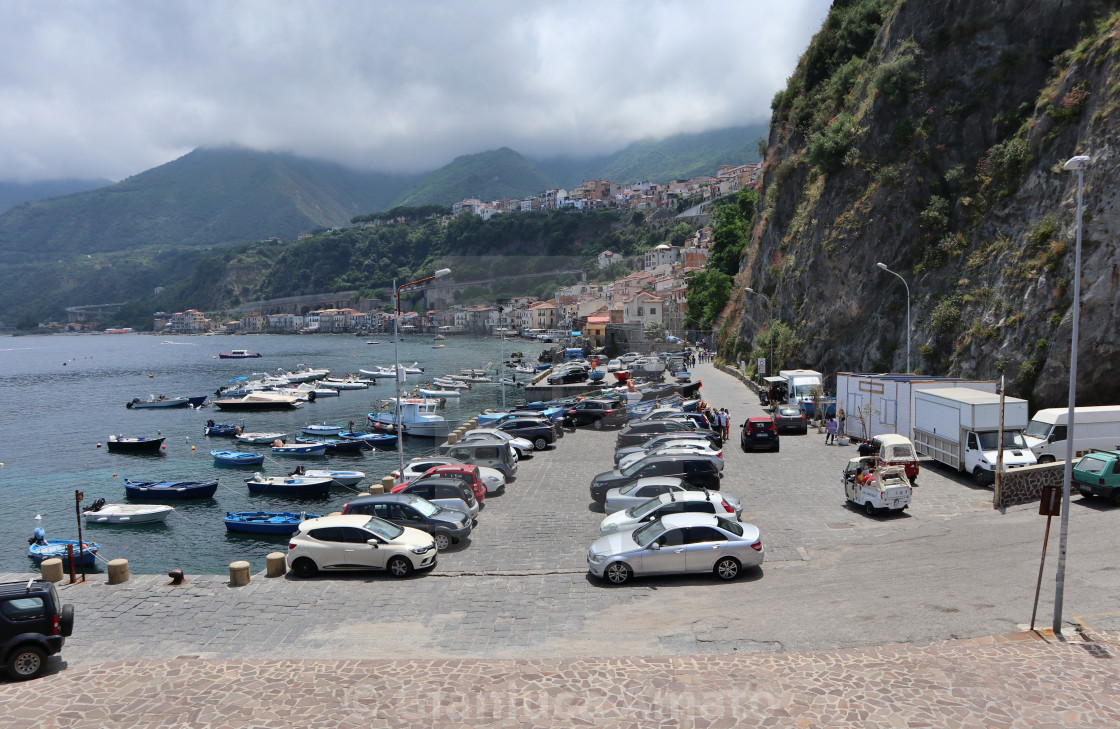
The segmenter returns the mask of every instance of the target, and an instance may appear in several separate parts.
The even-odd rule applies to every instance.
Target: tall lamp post
[[[773,310],[772,301],[768,296],[757,291],[750,287],[745,287],[744,291],[761,297],[765,299],[769,308],[770,320],[770,358],[767,364],[767,376],[772,376],[774,367],[773,357],[774,347],[774,337],[775,333],[774,328]]]
[[[436,271],[434,275],[409,282],[397,287],[395,278],[393,282],[395,293],[394,340],[394,371],[396,387],[395,420],[399,466],[400,472],[403,476],[404,467],[403,448],[403,433],[401,417],[401,384],[404,374],[399,364],[399,318],[401,314],[400,299],[401,291],[405,288],[419,284],[450,274],[452,269],[445,268]]]
[[[906,361],[906,368],[907,374],[911,373],[911,343],[910,294],[908,285],[906,281],[902,276],[888,268],[883,262],[877,262],[876,266],[882,270],[892,274],[901,280],[906,290],[907,301],[906,318],[907,348]]]
[[[1067,428],[1058,550],[1053,628],[1054,634],[1060,634],[1062,627],[1062,615],[1064,595],[1064,582],[1073,458],[1074,428],[1079,332],[1080,285],[1084,170],[1089,166],[1090,158],[1085,155],[1077,155],[1068,160],[1062,168],[1067,171],[1078,170],[1077,205],[1077,219],[1071,323],[1070,374],[1069,373]]]

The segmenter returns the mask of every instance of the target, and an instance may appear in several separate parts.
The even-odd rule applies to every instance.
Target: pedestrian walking
[[[730,420],[730,415],[727,409],[723,408],[721,414],[722,436],[723,440],[727,440],[729,436]]]
[[[835,440],[838,427],[838,422],[836,416],[832,414],[827,421],[826,426],[826,435],[825,444],[835,444]]]

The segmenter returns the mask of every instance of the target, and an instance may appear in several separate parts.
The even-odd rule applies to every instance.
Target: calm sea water
[[[211,449],[264,450],[202,435],[205,421],[242,422],[246,431],[282,431],[293,435],[310,423],[345,424],[352,419],[360,430],[379,399],[394,396],[392,380],[316,401],[293,411],[236,414],[209,407],[198,409],[127,409],[124,404],[134,398],[211,395],[233,377],[295,369],[299,363],[328,368],[336,375],[394,362],[390,335],[374,346],[355,336],[164,337],[138,334],[0,337],[0,463],[0,573],[38,570],[26,554],[27,540],[35,526],[43,526],[49,538],[77,539],[75,490],[84,491],[86,505],[101,496],[111,503],[125,503],[123,480],[220,480],[214,499],[168,503],[177,509],[161,526],[83,525],[83,538],[100,544],[103,558],[127,557],[134,573],[162,573],[176,567],[195,573],[224,573],[233,559],[260,559],[286,544],[286,538],[263,538],[227,533],[222,520],[226,511],[304,511],[323,514],[339,509],[355,491],[335,488],[328,499],[300,500],[249,494],[243,480],[258,469],[269,475],[284,475],[301,462],[310,467],[365,471],[368,477],[360,486],[376,481],[396,467],[396,449],[317,459],[274,458],[268,455],[262,468],[218,467],[210,455]],[[545,346],[526,340],[501,341],[495,338],[449,337],[443,349],[433,349],[431,336],[403,336],[399,360],[406,365],[418,360],[426,373],[410,376],[409,387],[433,376],[458,373],[461,368],[491,366],[514,349],[534,359]],[[449,398],[445,418],[467,420],[485,408],[501,405],[498,385],[477,384],[459,399]],[[98,447],[111,433],[166,438],[164,453],[152,456],[117,454]],[[405,459],[433,451],[431,439],[405,439]],[[257,360],[220,360],[216,353],[242,347],[264,355]],[[506,396],[511,405],[522,398],[511,389]]]

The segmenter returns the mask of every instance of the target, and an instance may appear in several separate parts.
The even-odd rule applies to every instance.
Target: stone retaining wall
[[[1061,488],[1064,476],[1064,460],[1053,463],[1016,468],[1003,473],[1001,491],[998,495],[993,492],[993,508],[998,508],[1040,500],[1043,486]]]

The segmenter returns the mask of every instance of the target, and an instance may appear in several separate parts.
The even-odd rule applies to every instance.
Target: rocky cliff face
[[[907,293],[901,280],[875,266],[880,261],[904,279],[910,290],[912,371],[990,379],[1006,374],[1011,392],[1031,398],[1037,407],[1064,404],[1068,382],[1076,221],[1077,172],[1062,171],[1063,162],[1079,153],[1092,158],[1085,172],[1078,404],[1120,403],[1120,268],[1117,135],[1120,114],[1120,18],[1116,3],[1085,0],[946,0],[940,1],[838,0],[784,91],[775,96],[768,151],[759,194],[759,215],[721,329],[721,350],[738,360],[765,356],[757,336],[770,325],[766,300],[741,290],[747,286],[772,298],[774,319],[793,329],[794,339],[776,359],[778,367],[807,366],[824,371],[905,371]]]

